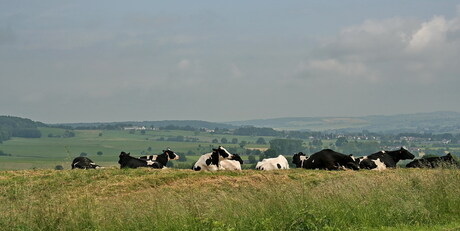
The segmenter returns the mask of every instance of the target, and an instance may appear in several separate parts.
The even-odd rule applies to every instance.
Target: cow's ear
[[[217,149],[213,149],[215,148],[211,149],[216,152],[217,151],[219,150]]]
[[[167,151],[166,150],[162,150],[163,153]]]

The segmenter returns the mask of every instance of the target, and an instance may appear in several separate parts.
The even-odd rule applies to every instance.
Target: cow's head
[[[406,149],[407,148],[401,147],[399,151],[398,149],[398,157],[402,160],[410,159],[414,159],[416,157],[411,153]]]
[[[213,149],[213,151],[211,155],[210,160],[207,161],[207,165],[213,164],[217,166],[219,165],[219,161],[225,159],[231,159],[233,156],[233,154],[229,153],[226,149],[221,146],[220,145],[217,149]]]
[[[163,154],[167,155],[169,161],[170,160],[177,160],[179,159],[179,155],[178,155],[168,148],[165,150],[163,150]]]
[[[122,164],[122,161],[128,159],[126,158],[130,158],[130,153],[125,153],[127,152],[122,151],[119,156],[119,159],[118,163],[121,164]]]
[[[293,158],[292,163],[296,165],[297,169],[298,168],[304,167],[303,166],[304,161],[308,159],[308,158],[304,153],[300,152],[296,154],[294,154]]]
[[[230,159],[230,160],[234,160],[240,162],[238,163],[243,164],[243,160],[241,158],[239,154],[233,154],[231,158]]]
[[[221,146],[220,145],[217,149],[213,149],[213,154],[215,153],[220,157],[222,157],[219,159],[230,159],[232,156],[232,154],[226,150],[226,149]]]
[[[346,165],[345,167],[349,169],[358,170],[360,169],[359,164],[360,160],[357,158],[355,158],[351,153],[349,156],[348,154],[346,161]]]

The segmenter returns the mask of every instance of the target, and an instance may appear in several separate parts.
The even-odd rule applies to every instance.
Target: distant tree
[[[11,156],[11,154],[6,153],[0,150],[0,156]]]
[[[217,138],[216,138],[212,140],[212,143],[218,143],[219,142]]]
[[[233,144],[237,144],[238,143],[238,139],[237,138],[233,138],[231,142]]]
[[[99,133],[99,137],[101,137],[103,134],[104,133]]]
[[[262,155],[259,155],[259,160],[263,160],[265,158],[272,158],[278,156],[279,154],[276,150],[269,148],[271,149],[266,150]]]
[[[147,150],[147,151],[152,152],[152,147],[148,147]]]
[[[146,131],[145,130],[141,130],[141,134],[144,135],[146,134]]]
[[[274,139],[269,142],[270,144],[270,149],[274,151],[276,155],[283,154],[292,154],[292,153],[301,151],[305,148],[302,147],[302,140],[284,139]]]
[[[348,143],[348,141],[346,137],[340,137],[336,140],[335,145],[338,147],[340,147],[347,143]]]
[[[80,157],[86,157],[87,155],[87,153],[83,152],[81,154],[80,152]]]
[[[255,156],[251,155],[252,156],[248,156],[248,160],[249,164],[253,164],[257,162]]]
[[[256,144],[260,144],[265,145],[266,143],[265,139],[262,137],[261,137],[257,139]]]
[[[321,147],[323,144],[321,139],[314,139],[311,143],[311,145],[319,147]]]
[[[224,136],[221,140],[222,145],[223,144],[227,144],[228,141],[227,140]]]
[[[55,168],[55,170],[64,170],[63,166],[61,165],[56,165]]]
[[[97,154],[98,156],[102,156],[103,154],[103,152],[102,151],[98,151]]]
[[[243,142],[242,140],[239,145],[242,149],[243,148],[247,145],[248,142],[243,140]]]

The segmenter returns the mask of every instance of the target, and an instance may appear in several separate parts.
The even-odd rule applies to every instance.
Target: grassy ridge
[[[322,171],[295,169],[283,171],[261,172],[250,170],[235,172],[195,172],[187,170],[119,169],[104,169],[100,170],[66,170],[62,171],[44,170],[0,171],[0,227],[5,230],[447,230],[460,230],[460,171],[448,169],[431,170],[411,169],[398,169],[381,172],[371,171]]]

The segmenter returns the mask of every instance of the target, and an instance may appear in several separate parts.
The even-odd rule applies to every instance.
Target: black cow
[[[292,163],[295,164],[297,168],[302,168],[304,165],[305,160],[309,159],[307,158],[309,157],[304,154],[305,153],[300,152],[296,154],[294,154],[293,158]]]
[[[100,166],[96,164],[90,159],[86,157],[76,157],[73,161],[71,165],[71,168],[74,169],[76,168],[81,169],[94,169],[101,168]]]
[[[417,159],[411,162],[406,165],[407,168],[428,168],[449,167],[459,167],[460,165],[459,164],[453,157],[449,152],[446,156],[436,157],[431,157],[427,158]]]
[[[169,149],[163,150],[163,153],[159,155],[152,155],[142,156],[138,158],[142,160],[146,160],[156,161],[165,166],[167,165],[168,160],[177,160],[179,159],[179,155],[178,155],[172,151],[168,148]]]
[[[224,148],[220,145],[217,149],[213,149],[212,153],[203,154],[194,165],[192,169],[197,171],[204,170],[214,171],[219,170],[226,170],[220,165],[220,161],[228,159],[228,160],[232,160],[234,157],[234,155],[230,153]],[[235,158],[237,158],[236,155]]]
[[[356,163],[356,159],[351,154],[347,155],[340,153],[334,151],[330,149],[325,149],[313,154],[304,161],[303,168],[310,169],[315,169],[336,170],[348,168],[347,169],[359,170],[359,166]]]
[[[158,161],[146,160],[141,159],[130,156],[130,153],[121,152],[119,156],[119,160],[118,163],[120,164],[120,168],[133,168],[144,167],[159,168],[163,168],[164,166],[160,163]]]
[[[359,164],[360,168],[365,169],[383,170],[387,168],[395,168],[400,160],[412,159],[416,157],[402,146],[399,150],[389,151],[380,151],[376,153],[363,157],[359,159]]]

